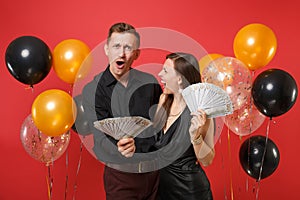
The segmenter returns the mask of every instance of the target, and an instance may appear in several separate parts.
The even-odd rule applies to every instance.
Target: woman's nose
[[[159,77],[162,77],[162,69],[158,74]]]

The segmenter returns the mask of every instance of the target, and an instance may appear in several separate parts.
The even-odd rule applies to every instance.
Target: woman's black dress
[[[160,178],[158,196],[158,200],[177,200],[181,199],[188,200],[209,200],[213,199],[209,181],[204,171],[201,166],[197,161],[192,144],[190,144],[186,151],[176,160],[174,162],[160,170]],[[187,132],[183,133],[181,128],[181,132],[176,131],[179,125],[182,121],[183,116],[181,115],[170,127],[165,134],[161,131],[157,134],[158,138],[157,147],[161,148],[169,143],[172,139],[176,138],[176,134],[182,134],[189,138],[188,127],[183,129]]]

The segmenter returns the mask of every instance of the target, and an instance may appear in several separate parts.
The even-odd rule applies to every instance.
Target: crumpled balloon
[[[35,125],[30,114],[24,121],[21,127],[20,136],[21,141],[24,148],[29,155],[33,158],[48,165],[54,161],[61,157],[66,150],[69,144],[70,138],[70,133],[69,131],[59,136],[54,137],[48,136],[44,134],[40,131],[38,129]]]
[[[75,102],[77,109],[77,114],[75,122],[72,127],[72,128],[75,132],[80,134],[81,135],[88,135],[92,133],[89,127],[89,122],[85,112],[85,110],[82,103],[82,95],[78,95],[73,98]]]

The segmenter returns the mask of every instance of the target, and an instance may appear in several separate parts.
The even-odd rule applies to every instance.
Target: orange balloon
[[[80,70],[80,73],[78,73],[81,65],[85,59],[86,59],[90,52],[90,48],[83,42],[79,40],[75,39],[69,39],[61,42],[54,48],[53,55],[53,66],[54,70],[59,78],[65,82],[72,84],[74,83],[77,78],[81,78],[86,75],[84,70]]]
[[[77,112],[76,105],[72,97],[67,93],[61,90],[56,89],[52,89],[43,92],[37,96],[33,103],[31,111],[32,118],[36,126],[40,131],[46,135],[51,136],[57,136],[61,135],[67,131],[71,128],[75,121]]]
[[[239,30],[234,39],[234,43],[233,45],[235,57],[240,60],[247,66],[249,70],[255,70],[267,65],[271,61],[275,54],[277,49],[277,40],[275,35],[273,31],[268,27],[262,24],[255,23],[244,26],[242,29]]]
[[[203,69],[208,66],[210,62],[218,58],[223,57],[223,55],[214,53],[215,54],[208,54],[204,56],[199,60],[200,74],[202,74]]]

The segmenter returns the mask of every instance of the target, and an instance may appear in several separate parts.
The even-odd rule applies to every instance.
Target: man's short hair
[[[134,34],[137,40],[137,48],[139,48],[140,44],[140,36],[139,34],[132,25],[122,22],[114,24],[110,27],[108,35],[107,42],[109,42],[110,38],[113,33],[124,33],[126,32]]]

